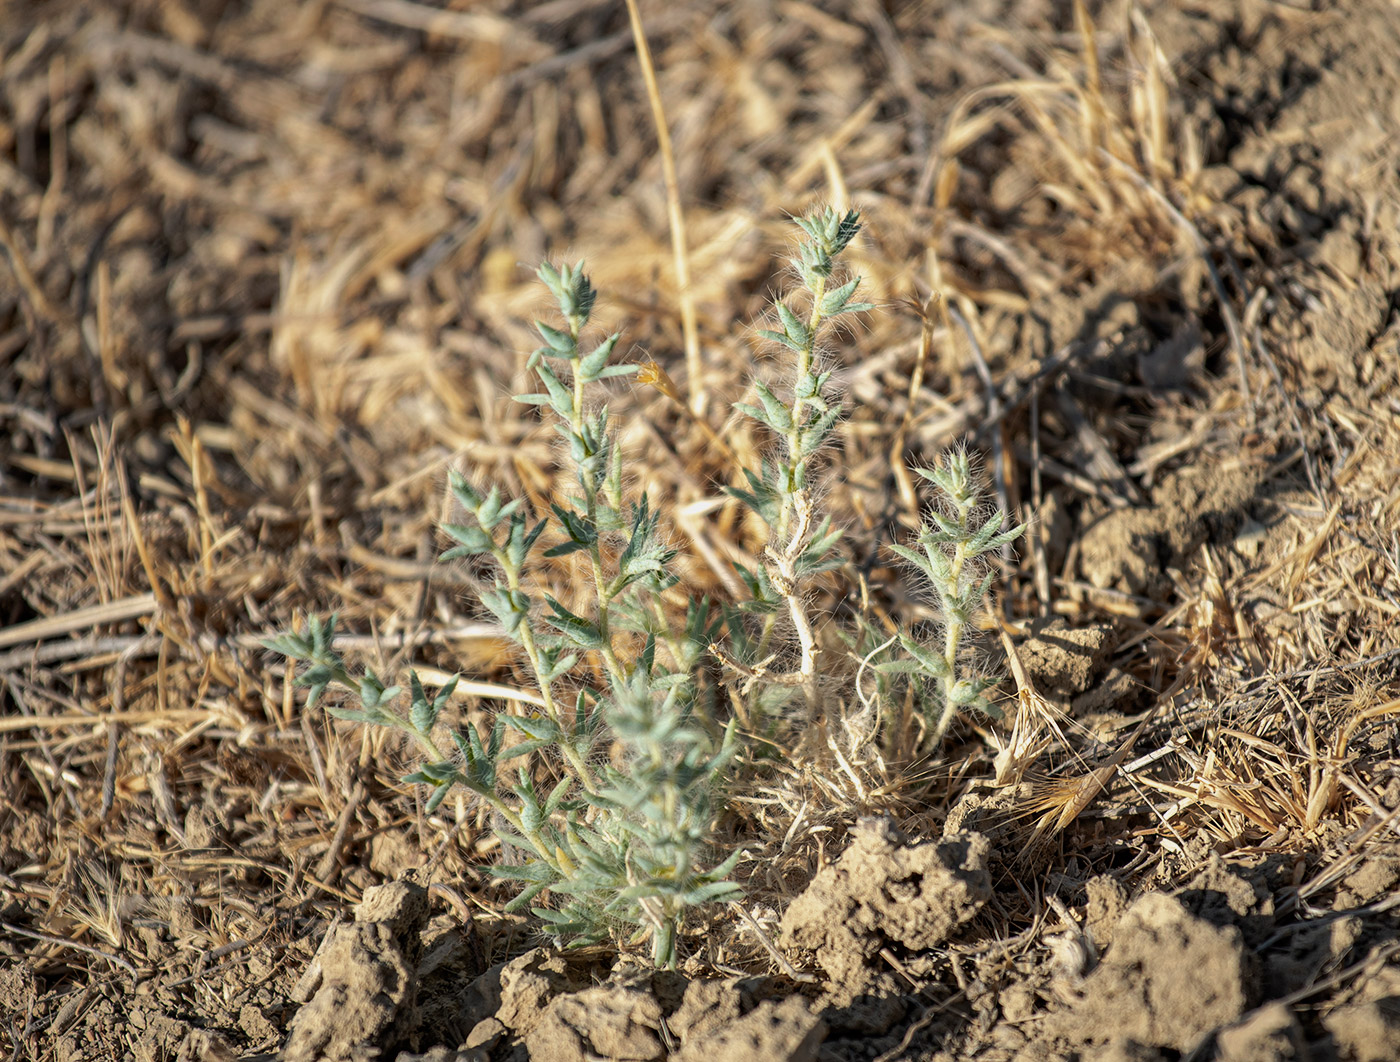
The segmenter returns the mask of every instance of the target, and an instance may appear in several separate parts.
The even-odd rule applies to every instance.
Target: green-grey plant
[[[984,516],[981,511],[981,491],[966,449],[945,453],[942,467],[915,470],[937,487],[937,505],[915,538],[916,549],[893,543],[890,548],[926,576],[938,601],[942,641],[924,644],[902,630],[898,638],[910,657],[883,666],[888,671],[911,671],[931,679],[934,689],[929,720],[932,745],[938,745],[958,711],[977,711],[994,716],[1000,715],[985,696],[996,680],[968,664],[963,644],[969,623],[984,604],[996,573],[984,559],[1019,538],[1026,526],[1006,527],[1008,515],[999,508]]]
[[[762,381],[753,384],[759,403],[737,403],[735,407],[782,438],[782,451],[758,471],[743,469],[748,489],[729,489],[767,523],[771,533],[761,570],[739,569],[752,596],[746,610],[768,612],[766,623],[756,638],[748,638],[739,623],[729,623],[731,637],[746,646],[748,659],[726,659],[733,666],[772,686],[799,686],[814,717],[821,708],[817,641],[803,584],[813,575],[843,564],[836,549],[841,533],[826,516],[818,522],[813,513],[813,458],[838,425],[842,410],[830,382],[831,374],[818,365],[820,339],[834,318],[873,309],[870,303],[853,301],[862,278],[837,281],[838,259],[861,229],[858,212],[839,213],[829,208],[796,221],[807,238],[791,263],[801,280],[804,314],[779,301],[775,308],[782,329],[759,332],[791,356],[792,377],[779,394]],[[917,470],[937,487],[939,507],[916,538],[923,553],[896,544],[891,547],[927,575],[938,600],[943,630],[942,645],[926,645],[904,630],[896,637],[908,655],[876,667],[885,681],[902,673],[926,684],[917,700],[927,706],[927,744],[936,747],[959,710],[997,714],[985,695],[995,680],[967,664],[964,642],[969,620],[984,603],[994,576],[983,558],[1018,538],[1024,527],[1006,529],[1007,515],[999,510],[979,518],[980,490],[965,449],[948,453],[942,468]],[[796,672],[768,672],[775,615],[784,604],[796,631],[801,661]],[[868,647],[862,658],[884,649]]]
[[[557,301],[564,327],[535,322],[544,343],[528,362],[542,389],[515,398],[544,409],[559,434],[575,484],[532,517],[521,500],[478,489],[454,471],[449,486],[466,519],[442,528],[455,544],[441,559],[477,558],[496,572],[479,599],[518,647],[538,687],[535,713],[496,713],[485,727],[443,728],[439,720],[456,686],[455,678],[430,697],[415,673],[409,673],[406,713],[393,707],[404,690],[384,683],[371,668],[353,674],[334,647],[335,617],[265,643],[309,667],[298,679],[316,703],[331,685],[349,692],[352,706],[327,708],[339,718],[402,730],[423,753],[424,763],[404,780],[428,786],[430,812],[458,785],[491,806],[501,842],[524,855],[522,863],[489,868],[523,887],[506,909],[530,908],[558,937],[582,944],[612,935],[649,943],[657,965],[675,967],[680,929],[691,909],[736,898],[739,888],[727,879],[743,853],[712,861],[722,775],[738,751],[735,722],[721,727],[708,708],[713,683],[701,680],[709,653],[744,678],[738,691],[751,722],[799,692],[812,722],[821,715],[820,652],[808,601],[812,576],[841,566],[838,529],[815,512],[813,461],[838,425],[842,410],[820,358],[820,342],[836,318],[872,308],[853,300],[861,278],[840,279],[837,261],[861,228],[857,213],[826,209],[797,220],[805,238],[793,263],[803,289],[774,308],[781,329],[763,331],[791,368],[785,383],[754,383],[757,401],[735,407],[775,433],[780,449],[729,492],[769,525],[769,543],[754,570],[735,565],[749,596],[718,609],[692,599],[680,621],[663,597],[677,581],[657,513],[644,494],[630,507],[623,492],[622,457],[605,407],[590,401],[598,383],[636,368],[614,363],[616,333],[586,351],[579,343],[597,296],[581,267],[541,265],[538,275]],[[956,452],[939,469],[923,470],[944,498],[912,548],[892,547],[929,576],[945,621],[942,645],[925,645],[905,631],[897,636],[908,656],[875,666],[880,683],[913,679],[929,709],[927,734],[936,746],[957,710],[991,710],[985,696],[990,680],[966,666],[962,651],[967,622],[985,600],[992,577],[982,559],[1020,535],[1000,511],[981,521],[978,490],[966,453]],[[564,604],[545,590],[550,561],[570,556],[586,578],[585,604]],[[801,661],[791,672],[769,669],[782,650],[783,614],[794,627]],[[867,629],[853,638],[867,662],[895,640],[869,650]],[[537,780],[548,773],[559,779],[541,793]]]
[[[525,854],[523,864],[490,867],[490,873],[524,885],[507,909],[527,908],[548,889],[556,904],[531,908],[559,937],[586,944],[614,932],[649,943],[657,966],[676,966],[678,930],[690,908],[737,897],[738,887],[726,879],[743,853],[737,851],[716,865],[710,860],[716,785],[736,750],[734,724],[721,729],[698,710],[696,671],[719,627],[705,603],[692,604],[677,630],[661,597],[676,581],[655,514],[645,496],[629,509],[623,501],[621,461],[605,407],[589,408],[589,386],[635,369],[612,363],[616,333],[586,352],[579,343],[597,295],[580,267],[542,265],[537,273],[558,302],[565,328],[535,322],[545,344],[528,361],[543,390],[515,397],[553,413],[578,490],[551,503],[551,513],[532,521],[519,499],[504,502],[497,488],[483,494],[455,472],[449,486],[469,519],[442,529],[458,544],[441,558],[489,557],[499,574],[479,600],[519,646],[538,684],[540,711],[532,715],[497,714],[485,734],[471,725],[450,732],[453,748],[441,746],[434,732],[456,679],[430,698],[413,673],[406,717],[390,709],[399,687],[387,687],[371,670],[354,677],[333,648],[334,623],[312,620],[306,632],[271,639],[267,646],[312,665],[297,681],[310,688],[313,703],[330,684],[348,690],[361,706],[329,709],[336,717],[402,730],[421,748],[427,762],[404,780],[430,786],[430,811],[458,784],[488,803],[505,825],[500,840]],[[578,553],[587,572],[591,602],[578,612],[538,588],[541,560]],[[554,759],[563,776],[547,793],[538,792],[530,755]],[[590,685],[589,655],[600,661],[606,681],[601,691]],[[605,738],[621,747],[617,766],[600,752]],[[524,762],[509,780],[501,768],[516,758]]]
[[[842,411],[830,385],[831,373],[819,365],[819,339],[836,318],[873,309],[871,304],[852,301],[861,282],[859,276],[833,286],[838,260],[860,229],[859,214],[853,210],[843,214],[828,208],[795,220],[806,236],[791,264],[803,283],[805,310],[800,314],[781,299],[774,306],[782,330],[762,330],[758,333],[788,354],[793,373],[779,394],[761,380],[753,384],[759,403],[735,403],[737,409],[775,433],[782,441],[782,450],[758,470],[742,469],[748,487],[727,489],[765,521],[771,531],[761,570],[738,569],[758,607],[770,615],[748,655],[765,656],[776,628],[772,617],[784,604],[795,629],[800,656],[797,672],[769,673],[764,670],[768,658],[756,661],[726,654],[726,663],[778,686],[800,686],[810,714],[819,711],[819,649],[803,586],[812,575],[841,566],[843,560],[836,550],[842,532],[832,528],[830,516],[816,519],[812,490],[812,460],[839,423]],[[738,624],[730,623],[731,632],[747,642]]]

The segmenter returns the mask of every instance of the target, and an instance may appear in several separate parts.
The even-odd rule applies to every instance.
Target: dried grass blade
[[[92,606],[61,615],[28,621],[0,630],[0,647],[32,642],[37,643],[51,637],[106,624],[122,622],[148,615],[156,611],[158,604],[155,593],[143,593],[104,604]]]

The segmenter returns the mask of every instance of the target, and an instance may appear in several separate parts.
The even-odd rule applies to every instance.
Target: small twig
[[[55,786],[60,789],[74,814],[75,818],[81,818],[82,811],[73,792],[73,786],[65,778],[65,771],[61,768],[49,746],[47,731],[41,728],[35,728],[36,742],[52,775]],[[14,676],[5,676],[5,684],[8,688],[11,698],[20,711],[19,718],[29,720],[35,718]]]
[[[108,743],[105,760],[100,811],[100,817],[105,819],[115,802],[116,778],[121,728],[119,724],[113,724],[108,727]]]
[[[759,924],[740,901],[732,901],[729,905],[730,909],[738,913],[743,921],[750,927],[761,944],[774,960],[793,981],[809,984],[816,983],[820,980],[816,975],[799,971],[790,962],[777,948]]]
[[[328,848],[319,862],[315,871],[315,876],[321,883],[329,885],[355,813],[365,794],[365,788],[362,781],[356,780],[346,804],[338,818],[336,829]]]
[[[1038,468],[1061,482],[1088,496],[1097,498],[1105,502],[1113,509],[1126,509],[1132,507],[1132,502],[1107,484],[1084,475],[1043,454],[1038,461]],[[1017,456],[1030,460],[1030,453],[1025,447],[1017,447]]]
[[[37,315],[56,325],[73,329],[77,328],[65,312],[52,303],[29,267],[23,247],[4,220],[0,217],[0,249],[5,252],[19,286],[25,293],[29,307]]]
[[[210,966],[203,966],[204,963],[247,949],[258,941],[241,938],[215,948],[199,957],[201,968],[189,975],[176,981],[161,985],[162,989],[172,989],[181,987],[229,968],[247,960],[243,958],[231,960]]]
[[[537,82],[573,68],[599,63],[634,45],[634,39],[630,27],[611,35],[587,42],[569,50],[560,52],[506,74],[499,79],[500,87],[507,92],[517,92]],[[650,14],[649,25],[653,34],[672,31],[690,20],[690,14],[682,5],[667,10],[655,11]],[[549,15],[550,3],[544,3],[523,10],[511,18],[547,27],[562,17]]]
[[[1034,580],[1037,596],[1043,610],[1048,610],[1050,606],[1050,576],[1048,562],[1048,552],[1045,539],[1046,530],[1040,520],[1028,523],[1028,538],[1032,553]],[[1043,455],[1041,451],[1039,397],[1039,392],[1032,394],[1030,401],[1030,428],[1032,511],[1037,514],[1043,512],[1043,480],[1041,464]]]
[[[965,989],[960,989],[940,1004],[926,1008],[918,1018],[908,1026],[899,1044],[878,1056],[873,1062],[891,1062],[904,1056],[906,1051],[912,1043],[916,1035],[929,1025],[940,1014],[951,1007],[965,995]]]
[[[510,45],[515,51],[527,52],[533,57],[547,51],[547,47],[521,26],[518,20],[488,13],[450,11],[406,0],[339,0],[340,4],[368,18],[429,34],[469,41],[488,41],[498,45]]]
[[[6,922],[0,922],[0,928],[10,933],[68,949],[74,950],[104,959],[127,972],[134,979],[138,978],[138,972],[134,965],[114,954],[58,936],[24,929]]]
[[[427,887],[430,894],[436,894],[447,900],[457,913],[461,920],[465,924],[472,922],[474,917],[474,913],[471,908],[456,890],[442,883],[434,882]]]
[[[865,693],[862,683],[864,674],[873,658],[898,640],[899,636],[897,633],[873,649],[862,658],[854,680],[856,692],[864,707],[868,710],[874,710],[871,702]]]
[[[1314,463],[1298,413],[1296,399],[1287,389],[1276,361],[1264,341],[1258,321],[1258,312],[1267,296],[1267,292],[1262,288],[1257,291],[1246,308],[1245,317],[1246,325],[1250,330],[1254,348],[1269,370],[1281,398],[1288,411],[1310,486],[1322,506],[1326,508],[1326,498],[1315,470]]]
[[[756,665],[750,666],[739,660],[718,643],[711,643],[708,647],[709,652],[725,666],[736,671],[746,678],[745,693],[753,683],[762,680],[778,685],[796,687],[804,684],[804,678],[800,673],[790,672],[769,673],[766,666],[774,657],[770,656]]]
[[[122,622],[148,615],[156,610],[157,602],[153,592],[132,596],[108,603],[92,606],[56,616],[42,618],[21,623],[0,630],[0,647],[41,641],[54,636],[99,625]]]
[[[1288,1006],[1334,987],[1353,975],[1364,972],[1368,967],[1374,966],[1378,972],[1389,958],[1400,951],[1400,943],[1391,943],[1376,950],[1365,958],[1319,981],[1269,1002]]]
[[[1242,692],[1258,684],[1265,683],[1275,684],[1350,672],[1383,663],[1400,656],[1400,647],[1395,647],[1362,659],[1340,664],[1283,673],[1272,673],[1255,676],[1245,680],[1240,687]]]
[[[0,734],[28,729],[56,730],[71,727],[91,727],[115,724],[179,726],[225,717],[220,712],[207,709],[189,709],[167,710],[153,709],[149,710],[135,710],[122,713],[105,713],[97,714],[75,713],[53,716],[38,715],[21,717],[12,716],[0,718]]]
[[[0,655],[0,672],[72,659],[101,656],[115,652],[122,652],[142,642],[147,635],[136,636],[88,637],[30,645]]]
[[[1061,347],[1043,361],[1035,373],[1019,383],[1017,391],[1002,398],[1003,408],[994,416],[989,412],[975,428],[973,433],[979,438],[993,428],[999,429],[1003,419],[1013,413],[1060,376],[1079,358],[1091,355],[1103,348],[1103,341],[1090,342],[1070,342]],[[1012,379],[1004,387],[1016,382]]]

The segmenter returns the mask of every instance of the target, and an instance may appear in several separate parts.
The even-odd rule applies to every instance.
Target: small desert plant
[[[841,408],[817,359],[823,328],[839,316],[871,310],[871,304],[852,302],[861,278],[835,284],[836,260],[860,229],[858,214],[825,210],[797,221],[807,238],[791,263],[805,287],[806,319],[780,300],[775,307],[783,331],[763,330],[759,334],[793,354],[793,376],[782,398],[762,382],[754,384],[761,405],[740,403],[735,407],[782,437],[782,453],[759,471],[743,470],[749,488],[729,490],[768,523],[771,534],[763,568],[755,574],[740,568],[752,596],[749,612],[767,604],[770,617],[757,641],[759,651],[767,647],[775,629],[772,617],[781,601],[796,630],[801,660],[796,672],[774,674],[763,669],[772,657],[765,656],[757,666],[727,657],[725,662],[772,684],[801,687],[812,723],[822,707],[817,641],[802,584],[812,576],[843,564],[836,550],[840,535],[827,516],[818,522],[813,514],[812,459],[839,422]],[[937,747],[958,710],[996,714],[985,693],[996,681],[969,666],[963,651],[968,623],[985,602],[994,574],[983,558],[1015,540],[1025,528],[1006,528],[1007,515],[999,510],[984,515],[980,508],[980,489],[966,450],[947,453],[943,468],[917,470],[938,489],[937,508],[916,538],[923,554],[897,544],[890,547],[928,577],[936,596],[943,627],[942,646],[926,646],[903,630],[897,637],[909,656],[876,666],[885,678],[903,674],[923,680],[917,699],[926,706],[925,746]],[[864,657],[873,656],[894,640],[872,649],[860,639]],[[742,626],[732,619],[727,625],[732,635],[742,635]],[[840,704],[844,690],[829,699]]]
[[[549,409],[564,440],[578,491],[551,504],[552,518],[528,519],[519,500],[504,502],[495,488],[484,494],[454,473],[450,488],[470,520],[443,528],[456,543],[442,558],[490,557],[498,572],[494,586],[480,594],[481,601],[520,647],[539,686],[542,712],[531,716],[498,714],[485,736],[472,726],[451,733],[455,754],[439,745],[433,733],[454,683],[430,699],[413,674],[407,718],[387,709],[400,689],[386,686],[370,671],[353,678],[332,648],[332,625],[312,621],[308,633],[272,639],[268,646],[313,665],[298,681],[311,687],[313,700],[332,682],[359,696],[360,709],[329,709],[339,717],[403,730],[420,746],[429,762],[404,780],[431,786],[430,811],[458,784],[486,800],[504,824],[500,839],[525,854],[524,864],[492,867],[491,873],[525,885],[508,908],[525,908],[546,890],[562,900],[556,908],[533,908],[558,934],[583,944],[622,928],[650,942],[657,965],[675,966],[677,930],[688,908],[736,896],[738,887],[724,880],[743,853],[736,852],[718,866],[707,862],[715,813],[712,792],[735,749],[735,729],[707,725],[697,711],[697,665],[717,631],[704,603],[690,606],[682,629],[674,630],[660,596],[676,581],[667,568],[674,555],[659,538],[658,517],[644,497],[628,511],[622,496],[621,458],[604,408],[588,410],[589,385],[633,370],[610,362],[617,334],[586,353],[578,343],[596,296],[581,268],[541,266],[538,274],[558,302],[566,328],[536,322],[545,343],[529,361],[544,390],[516,398]],[[581,615],[530,583],[541,559],[576,554],[583,557],[593,604]],[[559,761],[564,776],[546,795],[537,791],[534,772],[522,766],[508,782],[501,771],[507,761],[539,752]],[[592,689],[586,655],[600,659],[606,688]],[[621,747],[616,766],[598,755],[605,735]],[[566,379],[550,363],[567,365]]]
[[[792,355],[793,375],[782,397],[760,380],[754,386],[760,404],[736,403],[736,408],[775,433],[782,441],[782,452],[757,470],[742,469],[748,489],[728,488],[730,494],[743,502],[769,526],[770,538],[760,570],[738,569],[753,596],[747,611],[766,611],[769,616],[758,639],[750,645],[739,622],[727,626],[750,656],[766,652],[777,628],[773,615],[785,605],[799,641],[800,661],[796,672],[775,674],[764,671],[771,656],[759,663],[720,651],[729,665],[775,685],[801,687],[809,713],[816,713],[820,696],[817,639],[808,611],[803,585],[813,575],[839,566],[843,560],[835,551],[841,532],[832,529],[830,517],[816,520],[812,489],[812,460],[839,422],[842,410],[830,391],[830,374],[818,365],[818,341],[824,326],[840,316],[871,310],[871,304],[852,302],[860,277],[832,287],[837,259],[860,229],[858,214],[828,209],[797,220],[807,238],[791,263],[801,278],[809,303],[804,319],[780,299],[775,308],[782,330],[761,330],[759,334]]]
[[[905,631],[898,636],[910,659],[883,666],[885,670],[910,670],[930,678],[933,688],[931,719],[933,745],[939,743],[956,713],[969,710],[998,715],[985,696],[995,680],[967,665],[962,651],[968,624],[985,602],[995,575],[983,558],[1016,540],[1024,530],[1024,524],[1006,530],[1007,514],[998,508],[983,519],[979,511],[980,491],[967,451],[957,450],[946,453],[943,467],[915,470],[938,487],[938,502],[945,511],[934,510],[915,539],[921,551],[897,544],[890,547],[928,578],[938,602],[943,636],[941,645],[920,643]]]
[[[663,598],[676,581],[657,513],[644,495],[630,508],[624,498],[621,455],[605,407],[589,407],[591,387],[635,368],[612,363],[617,334],[585,352],[579,338],[590,318],[596,293],[580,268],[542,266],[537,273],[557,301],[565,327],[535,322],[544,342],[528,362],[544,389],[515,397],[552,413],[577,485],[532,521],[521,500],[504,501],[496,488],[483,493],[454,472],[449,487],[468,519],[442,529],[457,544],[442,557],[488,559],[497,576],[479,599],[519,647],[539,687],[538,714],[496,714],[484,731],[468,724],[443,746],[435,733],[456,679],[430,697],[411,671],[407,714],[391,710],[401,687],[385,685],[371,669],[354,676],[334,649],[334,619],[266,642],[269,647],[312,666],[298,678],[316,702],[331,684],[349,691],[360,707],[327,709],[339,718],[402,730],[423,751],[426,763],[404,780],[430,786],[429,811],[459,784],[492,807],[502,843],[522,852],[523,863],[489,868],[524,887],[507,909],[527,908],[548,890],[556,905],[531,909],[560,936],[582,944],[614,933],[649,942],[658,966],[677,964],[677,935],[689,909],[737,897],[738,887],[727,879],[743,852],[715,864],[711,858],[720,777],[737,753],[736,725],[721,726],[708,709],[702,679],[708,653],[741,675],[752,720],[801,691],[808,721],[820,714],[819,651],[804,584],[814,575],[840,566],[839,532],[814,514],[812,461],[839,422],[840,410],[818,361],[818,333],[832,319],[871,308],[852,301],[860,279],[835,283],[836,260],[859,230],[858,216],[825,210],[798,221],[806,237],[793,263],[807,293],[802,317],[782,301],[775,308],[782,330],[762,333],[792,358],[792,379],[777,391],[758,381],[756,403],[736,406],[781,439],[781,451],[729,492],[757,513],[771,530],[763,561],[754,571],[737,566],[750,598],[718,609],[692,600],[681,621]],[[926,474],[944,494],[946,508],[918,538],[925,554],[895,546],[930,576],[946,619],[944,645],[935,651],[901,634],[909,658],[881,665],[891,675],[932,677],[938,709],[926,730],[941,739],[955,710],[985,708],[986,679],[963,671],[958,656],[968,618],[984,600],[992,574],[975,577],[979,558],[1014,538],[1021,529],[1003,531],[1004,513],[977,524],[977,491],[965,453]],[[542,590],[545,560],[573,556],[584,575],[589,603],[576,611]],[[801,660],[793,672],[770,672],[785,615],[794,626]],[[542,755],[561,779],[541,794],[529,764]],[[508,778],[504,766],[513,759],[525,763]]]

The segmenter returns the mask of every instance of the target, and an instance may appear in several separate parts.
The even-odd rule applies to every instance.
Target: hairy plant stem
[[[547,671],[541,664],[538,647],[528,618],[523,618],[518,629],[520,643],[538,683],[547,716],[556,724],[563,727],[565,722],[553,693],[553,683],[546,680]],[[592,776],[585,762],[570,743],[562,742],[560,748],[583,786],[591,790],[593,786]],[[505,551],[497,549],[491,552],[505,573],[508,587],[513,591],[522,591],[519,567],[511,563]]]
[[[798,387],[811,371],[816,339],[816,332],[822,320],[821,303],[827,283],[823,278],[818,280],[812,291],[813,303],[807,326],[809,338],[798,355],[798,362],[795,380]],[[790,473],[795,482],[800,465],[805,470],[806,459],[801,455],[804,407],[807,401],[795,391],[793,405],[791,410],[792,425],[787,435],[787,443],[791,462]],[[788,492],[785,496],[777,536],[780,540],[788,536],[788,528],[794,505],[794,494]],[[792,551],[793,537],[788,543],[787,550]],[[808,490],[804,485],[800,493],[806,495]]]
[[[547,673],[540,663],[537,644],[528,619],[523,619],[519,627],[520,641],[540,686],[547,714],[552,721],[562,727],[566,724],[554,698],[551,682],[544,679]],[[591,791],[594,787],[592,775],[583,759],[570,743],[561,741],[560,748],[579,779],[580,784]],[[520,586],[518,574],[507,568],[507,580],[512,589],[518,590]]]
[[[595,586],[598,603],[597,625],[601,643],[600,651],[609,672],[614,681],[625,681],[626,673],[613,647],[609,620],[610,597],[602,562],[600,536],[596,536],[587,550]],[[592,474],[580,468],[579,481],[584,493],[586,515],[590,525],[597,528],[597,489]],[[584,429],[583,410],[584,382],[576,370],[573,381],[574,394],[571,426],[576,436],[582,438]],[[577,317],[569,317],[570,332],[576,344],[584,321]]]
[[[817,683],[817,664],[820,653],[795,568],[795,562],[810,541],[812,518],[810,491],[806,484],[806,457],[802,454],[804,419],[806,401],[800,393],[802,382],[811,374],[817,330],[822,320],[821,306],[827,282],[822,277],[812,289],[812,309],[807,323],[808,339],[799,351],[791,412],[792,424],[786,439],[791,463],[788,470],[790,491],[785,492],[776,539],[786,541],[780,553],[769,551],[773,569],[770,574],[775,586],[785,599],[798,637],[801,656],[799,668],[806,707],[814,717],[820,701]]]
[[[770,577],[775,588],[785,599],[798,636],[801,657],[799,673],[808,711],[815,714],[819,705],[817,678],[817,662],[820,652],[806,608],[805,600],[798,585],[799,579],[795,569],[795,562],[809,540],[811,523],[811,507],[808,492],[805,488],[794,495],[793,508],[797,521],[787,546],[781,553],[769,549]]]
[[[965,618],[958,607],[953,606],[944,598],[945,623],[944,656],[946,671],[939,680],[942,688],[942,711],[934,729],[934,743],[941,742],[954,716],[952,694],[958,682],[958,658],[965,622]],[[954,548],[950,569],[952,575],[951,586],[960,586],[966,555],[966,544],[959,541]],[[959,507],[958,522],[961,531],[967,532],[969,512]]]

